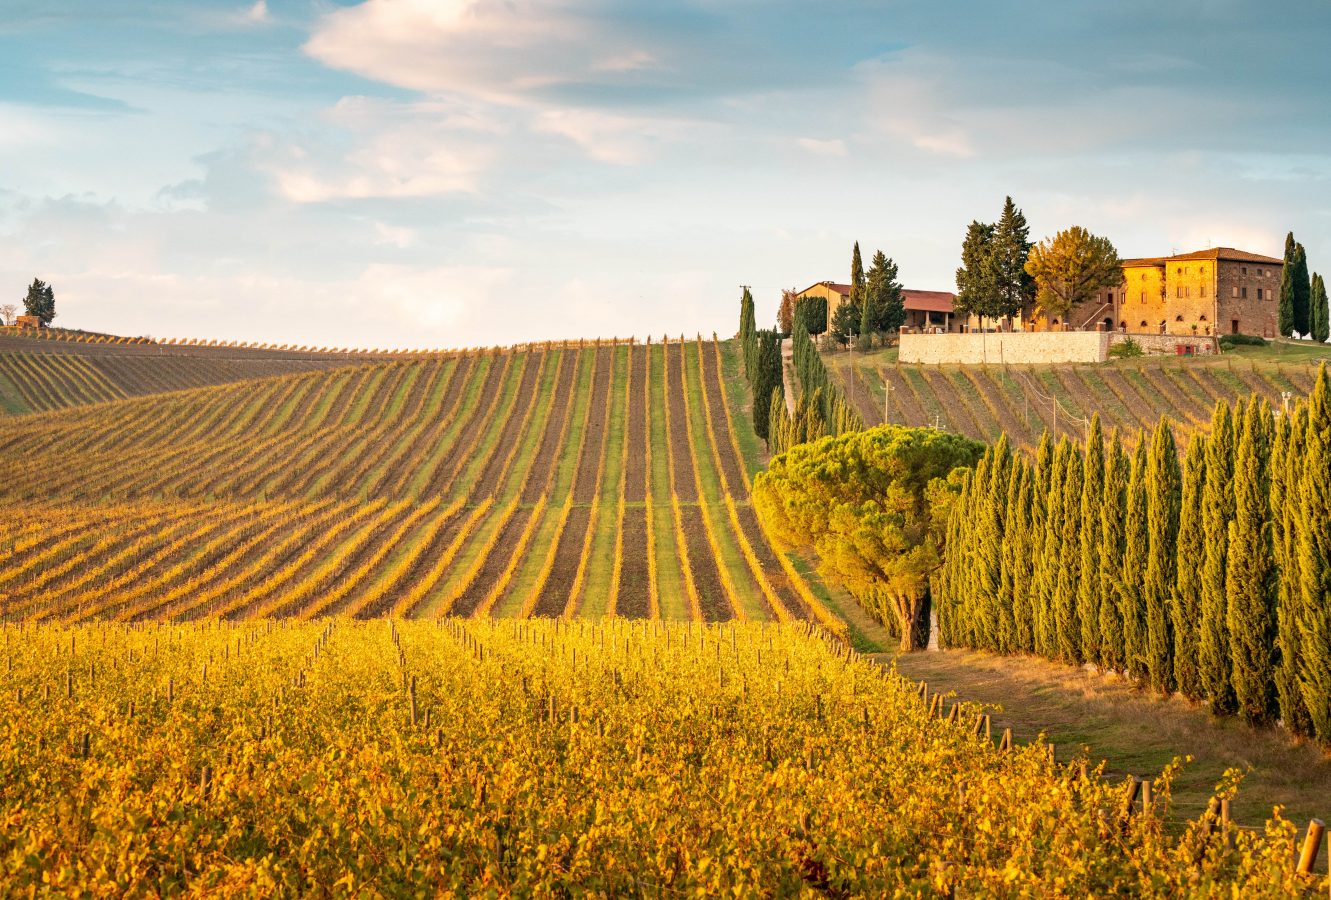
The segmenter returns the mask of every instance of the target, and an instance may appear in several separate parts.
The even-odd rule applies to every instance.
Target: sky
[[[489,346],[545,339],[734,333],[740,284],[752,285],[762,323],[774,319],[781,289],[848,278],[851,243],[892,256],[906,288],[951,290],[967,223],[996,220],[1007,194],[1025,211],[1035,240],[1077,223],[1110,238],[1124,258],[1228,245],[1279,256],[1288,230],[1306,245],[1312,270],[1331,269],[1331,3],[1175,2],[882,2],[710,0],[673,4],[600,0],[258,0],[195,2],[0,0],[0,301],[18,302],[34,276],[55,288],[59,325],[122,334],[380,348]]]

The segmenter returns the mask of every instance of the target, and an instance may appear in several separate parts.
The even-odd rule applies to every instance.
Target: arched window
[[[1178,315],[1180,316],[1177,316],[1175,321],[1180,323],[1184,321],[1184,319],[1182,315]]]
[[[1148,327],[1148,324],[1146,320],[1142,320],[1139,324],[1139,327],[1144,328]]]
[[[1127,327],[1126,321],[1124,320],[1119,322],[1119,329],[1122,331],[1126,331]]]
[[[1202,322],[1206,322],[1207,318],[1205,314],[1202,314],[1198,319]]]

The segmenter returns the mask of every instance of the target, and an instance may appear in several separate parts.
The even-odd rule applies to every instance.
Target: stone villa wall
[[[1121,343],[1129,339],[1139,344],[1147,355],[1179,355],[1178,346],[1192,347],[1191,355],[1204,355],[1219,353],[1218,341],[1215,337],[1204,335],[1156,334],[1127,334],[1115,332],[1109,335],[1111,345]]]
[[[899,338],[899,359],[901,363],[924,364],[1020,364],[1098,362],[1108,359],[1111,333],[1087,331],[1083,332],[1003,332],[931,335],[927,334],[902,334]]]

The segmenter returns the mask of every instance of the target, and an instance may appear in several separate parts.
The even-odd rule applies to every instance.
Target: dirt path
[[[1033,741],[1043,730],[1064,761],[1088,744],[1091,761],[1107,760],[1107,777],[1122,779],[1128,774],[1154,776],[1175,757],[1194,756],[1174,784],[1173,795],[1179,815],[1196,817],[1203,811],[1225,768],[1249,771],[1234,803],[1234,820],[1243,825],[1260,825],[1270,815],[1273,804],[1286,805],[1286,816],[1302,826],[1312,817],[1331,814],[1331,762],[1311,744],[1296,744],[1278,729],[1253,730],[1234,719],[1213,720],[1202,706],[1137,690],[1122,678],[1029,657],[1002,657],[974,651],[951,650],[900,655],[884,654],[875,657],[915,681],[927,680],[931,689],[993,706],[992,724],[995,737],[1010,726],[1018,743]]]

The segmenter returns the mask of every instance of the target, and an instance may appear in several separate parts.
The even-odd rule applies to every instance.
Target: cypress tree
[[[1226,579],[1227,613],[1233,684],[1241,717],[1254,724],[1271,720],[1277,712],[1274,685],[1275,651],[1275,572],[1273,563],[1269,506],[1269,467],[1271,412],[1264,398],[1253,397],[1247,404],[1238,441],[1233,482],[1235,517],[1230,525]]]
[[[1128,462],[1122,449],[1117,429],[1112,433],[1104,471],[1103,499],[1100,511],[1100,559],[1101,603],[1099,609],[1099,665],[1110,670],[1121,671],[1126,664],[1122,611],[1125,601],[1123,590]]]
[[[1100,419],[1097,412],[1092,418],[1085,451],[1081,490],[1079,580],[1077,584],[1077,618],[1080,628],[1080,660],[1099,663],[1101,656],[1099,631],[1103,584],[1102,571],[1100,565],[1102,537],[1101,507],[1103,503],[1105,471],[1103,442]]]
[[[1300,656],[1299,613],[1302,603],[1299,553],[1302,512],[1305,506],[1302,485],[1305,448],[1309,417],[1306,403],[1300,401],[1292,415],[1277,418],[1271,454],[1270,488],[1274,557],[1277,574],[1276,644],[1277,655],[1276,690],[1281,719],[1285,727],[1295,734],[1312,735],[1312,724],[1299,683]]]
[[[866,284],[866,277],[858,241],[855,241],[853,248],[851,266],[851,276],[849,302],[856,305],[856,310],[863,302]]]
[[[1143,433],[1139,438],[1131,460],[1126,495],[1125,538],[1120,590],[1121,609],[1124,637],[1125,669],[1134,680],[1143,681],[1148,677],[1144,578],[1149,556],[1149,533],[1147,487],[1148,467],[1146,437]]]
[[[1294,269],[1296,244],[1292,231],[1286,236],[1278,310],[1278,320],[1277,327],[1280,334],[1285,337],[1291,337],[1294,331],[1296,319],[1295,306]]]
[[[1311,332],[1309,320],[1310,302],[1310,280],[1305,250],[1301,242],[1295,245],[1294,262],[1294,270],[1292,282],[1293,296],[1294,329],[1301,335],[1308,336]]]
[[[1295,614],[1299,643],[1298,682],[1315,733],[1321,741],[1331,741],[1331,601],[1331,533],[1326,525],[1331,519],[1331,398],[1326,367],[1323,363],[1308,404],[1299,501],[1297,542],[1300,605]]]
[[[1146,480],[1148,532],[1148,553],[1142,592],[1146,621],[1146,646],[1148,675],[1152,687],[1164,693],[1172,692],[1174,684],[1173,643],[1171,616],[1171,603],[1176,582],[1177,546],[1181,482],[1177,448],[1167,419],[1161,419],[1153,435],[1149,456]]]
[[[1063,522],[1059,539],[1057,563],[1058,576],[1054,599],[1055,635],[1057,658],[1068,663],[1077,664],[1083,661],[1081,650],[1081,628],[1077,610],[1078,586],[1080,580],[1082,489],[1084,463],[1081,451],[1069,441],[1062,491]]]
[[[1310,300],[1309,319],[1312,338],[1319,343],[1325,343],[1331,334],[1331,312],[1328,308],[1328,297],[1324,280],[1320,274],[1313,274],[1310,288]]]
[[[753,298],[747,286],[742,293],[739,332],[739,338],[743,354],[745,373],[750,383],[750,389],[753,390],[756,374],[756,360],[757,348],[755,310]]]
[[[1203,489],[1203,520],[1204,550],[1201,562],[1201,592],[1198,631],[1198,667],[1204,691],[1215,714],[1230,714],[1237,710],[1232,683],[1228,628],[1226,617],[1227,601],[1226,587],[1229,526],[1234,516],[1234,496],[1231,485],[1234,468],[1234,425],[1228,405],[1221,401],[1215,408],[1206,447],[1206,479]]]
[[[1029,603],[1028,596],[1032,555],[1029,536],[1030,504],[1030,467],[1024,458],[1016,458],[1009,480],[1009,488],[1005,514],[1005,527],[1001,536],[1002,576],[1000,595],[1003,602],[1000,608],[1000,649],[1004,654],[1023,651],[1022,623],[1029,625]]]
[[[1032,601],[1033,613],[1034,651],[1037,655],[1052,659],[1058,655],[1056,599],[1058,594],[1059,572],[1062,555],[1065,492],[1064,487],[1072,446],[1064,436],[1058,442],[1054,450],[1045,484],[1045,498],[1040,552],[1036,561],[1035,584]]]
[[[784,389],[782,375],[782,361],[779,336],[776,331],[766,329],[758,332],[758,351],[756,356],[753,392],[753,417],[755,433],[766,441],[769,437],[768,430],[770,423],[770,403],[775,402],[784,403]]]
[[[999,607],[1005,604],[1001,594],[1002,582],[1002,556],[1001,549],[1011,456],[1005,433],[996,445],[986,454],[990,462],[982,488],[981,511],[978,521],[978,535],[973,547],[973,569],[976,587],[976,626],[978,630],[977,644],[986,649],[1000,651],[999,631],[1002,614]]]
[[[1206,440],[1201,434],[1194,432],[1190,437],[1184,462],[1181,501],[1178,526],[1177,559],[1182,562],[1177,568],[1172,607],[1174,677],[1178,690],[1191,700],[1200,699],[1205,696],[1198,665],[1199,624],[1201,597],[1201,572],[1197,562],[1204,557],[1203,497],[1206,478]]]
[[[972,501],[975,470],[965,473],[948,521],[946,555],[939,579],[936,612],[939,629],[939,643],[941,648],[953,648],[963,646],[961,626],[963,621],[966,593],[962,575],[966,569],[967,549],[970,539],[970,527],[973,520]]]

